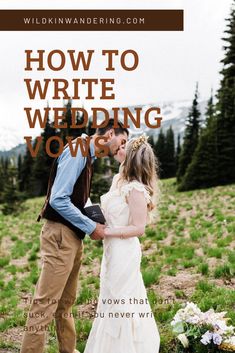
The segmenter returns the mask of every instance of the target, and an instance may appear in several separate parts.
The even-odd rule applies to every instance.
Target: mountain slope
[[[148,108],[153,107],[161,107],[161,115],[163,119],[161,123],[161,126],[164,132],[165,132],[171,125],[175,135],[176,140],[179,133],[181,140],[184,133],[185,126],[185,122],[190,108],[192,103],[191,101],[179,101],[177,102],[166,102],[162,104],[157,103],[153,104],[144,105],[140,105],[137,107],[141,107],[143,112],[141,115],[141,125],[138,129],[134,127],[133,123],[130,122],[130,130],[131,134],[139,134],[144,132],[150,135],[154,135],[156,139],[159,133],[160,129],[150,129],[146,127],[144,120],[144,114]],[[0,135],[0,157],[18,156],[20,154],[25,154],[25,144],[21,144],[22,138],[22,131],[17,132],[17,130],[12,131],[9,129],[3,129]],[[201,118],[204,120],[206,104],[206,101],[201,101],[199,104],[199,108],[202,114]],[[135,114],[134,108],[138,106],[130,106],[129,109]],[[122,113],[120,113],[119,118],[122,119]],[[100,115],[100,119],[102,119],[102,115]]]

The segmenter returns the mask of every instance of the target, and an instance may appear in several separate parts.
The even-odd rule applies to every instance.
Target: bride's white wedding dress
[[[154,317],[147,299],[146,291],[140,270],[141,256],[141,249],[139,240],[137,236],[123,239],[110,237],[103,240],[103,253],[100,276],[100,292],[96,314],[85,349],[84,353],[159,353],[160,338],[157,326]],[[101,197],[101,204],[108,226],[115,228],[126,226],[124,229],[128,230],[130,222],[130,217],[129,206],[126,199],[131,190],[135,189],[144,193],[147,204],[150,200],[149,195],[143,184],[135,181],[124,184],[119,188],[116,183],[117,177],[116,177],[109,192]]]

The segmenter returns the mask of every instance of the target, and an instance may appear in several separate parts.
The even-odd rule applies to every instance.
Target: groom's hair
[[[123,122],[122,124],[119,120],[117,123],[117,121],[113,119],[109,119],[108,125],[107,123],[105,127],[96,128],[96,134],[99,135],[104,135],[108,130],[113,129],[116,136],[120,134],[125,133],[129,136],[129,132],[127,128],[124,127]],[[118,125],[118,127],[114,127],[114,125],[115,123],[115,126]],[[103,124],[102,122],[101,125]]]

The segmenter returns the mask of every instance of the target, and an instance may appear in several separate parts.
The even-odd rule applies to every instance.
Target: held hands
[[[104,225],[97,223],[96,225],[96,229],[91,233],[90,238],[93,240],[101,240],[108,237],[117,237],[122,239],[126,238],[125,237],[120,229],[115,229],[115,230],[106,225]]]
[[[104,238],[105,234],[105,232],[104,231],[106,226],[99,223],[96,223],[96,227],[94,231],[91,233],[90,238],[93,240],[102,240]]]
[[[104,231],[104,238],[108,238],[112,237],[113,239],[113,237],[117,238],[124,239],[125,237],[123,233],[123,227],[119,227],[113,228],[109,226],[106,226],[105,230]]]
[[[111,228],[107,225],[106,224],[104,231],[104,237],[108,237],[112,235]]]

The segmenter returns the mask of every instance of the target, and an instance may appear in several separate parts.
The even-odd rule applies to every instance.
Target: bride
[[[144,233],[146,224],[150,216],[150,212],[154,210],[154,201],[157,189],[156,163],[154,153],[145,136],[143,135],[138,138],[131,139],[127,145],[125,151],[120,149],[117,159],[122,162],[120,169],[120,173],[115,176],[109,192],[101,196],[101,204],[107,223],[103,245],[104,250],[101,264],[100,283],[100,291],[96,313],[84,353],[159,353],[160,338],[158,329],[148,301],[146,291],[140,270],[141,252],[139,237]]]

